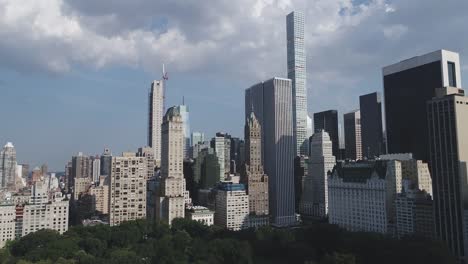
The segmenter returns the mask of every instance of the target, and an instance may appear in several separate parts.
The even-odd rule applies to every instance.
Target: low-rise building
[[[214,224],[214,212],[205,207],[201,206],[189,206],[191,207],[187,207],[185,215],[186,218],[194,221],[197,221],[205,225],[210,226]]]

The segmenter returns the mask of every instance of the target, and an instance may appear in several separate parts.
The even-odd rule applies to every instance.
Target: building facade
[[[0,204],[0,249],[4,247],[7,242],[15,239],[15,230],[16,222],[15,224],[16,212],[16,208],[14,204]]]
[[[321,112],[317,113],[314,113],[314,126],[315,132],[323,130],[328,133],[332,143],[333,156],[340,158],[339,137],[338,114],[338,110],[329,110]]]
[[[328,175],[333,169],[336,163],[336,160],[332,153],[332,143],[328,134],[328,133],[322,130],[322,131],[316,133],[312,136],[310,148],[311,150],[311,154],[309,158],[308,173],[305,178],[300,207],[300,213],[309,216],[323,218],[327,216],[328,212]]]
[[[179,112],[182,118],[183,127],[184,139],[184,159],[188,159],[190,155],[191,138],[190,127],[190,119],[189,110],[187,106],[185,105],[180,105],[178,106],[177,107]]]
[[[288,77],[292,82],[293,124],[293,131],[296,142],[296,155],[308,155],[307,119],[308,115],[307,87],[306,86],[306,60],[305,37],[305,17],[303,13],[299,12],[293,12],[287,15],[286,20],[287,46],[287,63]]]
[[[254,113],[252,112],[246,121],[245,128],[245,140],[246,158],[245,169],[243,177],[243,182],[247,184],[247,187],[249,199],[249,210],[252,220],[255,218],[255,226],[268,225],[269,221],[268,177],[264,172],[261,155],[262,154],[261,137],[261,127]]]
[[[109,222],[111,226],[118,225],[123,222],[132,220],[141,219],[146,217],[146,190],[147,164],[145,157],[138,157],[133,153],[128,152],[119,157],[117,156],[112,157],[112,168],[110,177],[109,210]]]
[[[395,214],[394,201],[396,197],[396,182],[399,177],[401,180],[401,168],[398,161],[370,161],[366,162],[343,162],[337,163],[331,175],[328,179],[329,222],[350,231],[355,231],[374,232],[386,234],[393,234],[395,227]]]
[[[344,121],[345,155],[346,159],[357,160],[362,160],[362,155],[361,122],[361,117],[360,110],[356,110],[351,112],[344,114]]]
[[[415,189],[407,190],[399,194],[398,195],[395,201],[396,217],[396,229],[398,238],[415,234],[430,239],[434,239],[434,227],[433,206],[433,202],[431,196],[425,192]]]
[[[430,157],[430,168],[432,176],[435,218],[435,228],[437,238],[445,242],[454,255],[466,261],[468,252],[467,230],[468,226],[468,193],[467,174],[468,150],[468,126],[466,121],[468,116],[468,100],[461,89],[453,87],[437,89],[437,96],[427,103],[427,117]]]
[[[12,143],[8,142],[3,148],[0,152],[0,178],[1,184],[0,188],[3,189],[15,190],[16,164],[17,166],[16,157],[16,151]]]
[[[152,147],[154,152],[154,157],[158,165],[161,158],[161,126],[163,121],[164,109],[164,92],[165,80],[156,80],[152,82],[149,94],[148,107],[148,146]]]
[[[41,182],[37,182],[32,186],[31,196],[28,203],[24,205],[22,211],[21,236],[24,236],[42,229],[49,229],[57,231],[61,234],[65,233],[68,229],[69,211],[69,201],[59,193],[54,195],[50,200],[46,186]]]
[[[210,226],[214,224],[214,212],[205,207],[201,206],[191,206],[186,210],[185,217],[188,219],[199,222],[205,225]]]
[[[265,172],[269,177],[269,210],[272,217],[272,224],[279,226],[285,226],[294,225],[296,222],[294,198],[294,158],[296,154],[294,150],[296,143],[294,139],[293,128],[293,116],[291,79],[275,78],[256,84],[246,90],[245,99],[245,108],[246,120],[253,111],[262,129],[262,163],[264,164]]]
[[[383,68],[383,81],[384,87],[386,132],[388,153],[413,153],[415,159],[422,160],[426,163],[429,159],[429,153],[426,102],[432,99],[435,94],[436,88],[444,87],[448,86],[460,88],[461,86],[459,57],[458,53],[443,50],[439,50],[434,52],[419,56],[414,57]]]
[[[249,226],[249,197],[246,193],[244,185],[240,184],[225,183],[221,183],[217,189],[215,207],[215,216],[214,221],[215,225],[231,230],[236,231],[248,228]]]
[[[361,124],[362,153],[362,156],[371,159],[380,155],[386,153],[386,147],[383,140],[383,132],[381,96],[380,92],[376,92],[374,93],[367,94],[359,97],[360,108]]]
[[[171,224],[174,218],[185,218],[185,201],[184,196],[186,189],[186,185],[183,171],[184,149],[184,134],[182,117],[178,107],[170,107],[164,117],[162,128],[162,143],[161,176],[158,196],[156,203],[156,220],[165,222]]]

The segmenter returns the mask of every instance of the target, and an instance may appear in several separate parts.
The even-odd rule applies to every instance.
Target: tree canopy
[[[266,227],[255,230],[246,230],[235,232],[213,227],[209,227],[196,222],[184,219],[175,219],[171,227],[163,223],[156,223],[143,220],[131,221],[115,227],[100,225],[89,227],[75,226],[62,235],[50,230],[41,230],[9,243],[0,252],[0,263],[59,263],[63,264],[80,263],[90,264],[95,263],[156,263],[160,264],[173,263],[283,263],[334,264],[409,263],[435,263],[456,263],[443,243],[414,237],[398,240],[377,234],[347,232],[333,225],[325,224],[317,224],[295,228],[281,229]]]

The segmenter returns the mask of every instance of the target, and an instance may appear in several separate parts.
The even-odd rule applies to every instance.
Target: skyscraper
[[[92,162],[92,179],[95,184],[99,184],[100,180],[100,173],[101,169],[100,168],[101,164],[99,156],[96,156]]]
[[[219,173],[220,181],[223,181],[225,177],[225,140],[224,135],[217,134],[211,141],[211,147],[213,148],[218,159],[220,172]]]
[[[201,143],[203,143],[205,139],[204,138],[204,133],[200,132],[192,132],[191,137],[191,146]]]
[[[323,130],[314,134],[311,139],[311,146],[310,144],[311,153],[309,159],[308,173],[304,180],[304,187],[300,205],[300,212],[306,215],[323,218],[328,214],[328,192],[327,185],[328,173],[332,171],[336,163],[336,159],[332,153],[332,143],[328,134],[328,133]]]
[[[164,80],[157,80],[152,82],[149,94],[149,103],[148,126],[148,145],[153,148],[154,153],[154,157],[158,166],[161,159],[161,126],[163,118],[164,106],[164,87],[165,83]]]
[[[338,117],[338,110],[329,110],[321,112],[317,113],[314,113],[314,126],[315,132],[319,132],[319,131],[323,130],[329,134],[332,144],[333,156],[340,157],[339,148],[339,140]]]
[[[183,174],[183,154],[184,132],[182,116],[179,107],[176,106],[169,108],[163,119],[162,130],[162,141],[161,172],[160,186],[156,206],[156,220],[163,221],[171,225],[173,218],[184,218],[185,214],[185,204],[184,195],[186,188],[185,178]]]
[[[268,177],[264,172],[261,156],[262,151],[261,140],[262,133],[260,125],[253,112],[251,112],[249,117],[246,121],[245,128],[246,160],[245,169],[243,177],[243,182],[247,183],[247,187],[249,198],[249,211],[251,215],[251,226],[260,226],[268,224],[269,205],[268,204]]]
[[[100,174],[103,176],[109,176],[111,171],[112,161],[112,154],[110,150],[111,149],[105,148],[103,153],[101,156],[101,163],[100,167],[101,171]]]
[[[17,166],[16,157],[16,150],[11,142],[7,142],[7,143],[0,152],[0,171],[1,189],[9,189],[14,190],[15,188],[16,164]]]
[[[258,84],[246,89],[245,100],[245,116],[247,120],[251,112],[254,113],[262,129],[262,160],[266,173],[269,177],[269,209],[274,225],[281,226],[286,226],[295,224],[294,183],[294,171],[295,143],[293,131],[293,122],[292,93],[291,80],[280,78],[274,78]]]
[[[360,110],[356,110],[351,112],[344,114],[344,128],[345,148],[346,154],[345,156],[347,159],[358,160],[362,159],[362,155],[361,132],[361,119]]]
[[[92,162],[89,156],[83,155],[83,153],[79,152],[77,156],[73,156],[72,159],[72,177],[73,179],[78,178],[87,178],[92,179]]]
[[[380,92],[372,93],[360,96],[359,100],[360,102],[361,127],[362,149],[362,156],[372,159],[386,152],[386,148],[383,139],[383,131],[381,97]]]
[[[286,16],[287,46],[287,60],[288,78],[292,80],[292,94],[294,135],[296,142],[296,155],[308,155],[307,121],[308,114],[307,109],[308,105],[307,100],[306,75],[306,60],[305,37],[304,31],[305,25],[305,18],[303,13],[299,12],[292,12]]]
[[[426,102],[434,97],[436,88],[448,86],[461,88],[459,57],[458,53],[443,50],[439,50],[421,56],[417,56],[383,68],[383,75],[385,106],[387,143],[389,153],[413,153],[415,159],[429,161],[429,155]]]
[[[189,110],[187,106],[185,105],[178,105],[180,106],[176,106],[182,118],[183,125],[184,139],[184,159],[188,159],[189,157],[189,152],[191,144],[190,122],[189,114]]]
[[[466,261],[468,252],[467,228],[468,220],[468,185],[467,180],[468,172],[468,125],[466,121],[468,117],[468,98],[464,96],[463,90],[451,87],[437,89],[437,97],[427,103],[428,131],[430,158],[430,167],[432,178],[435,218],[435,229],[437,238],[445,242],[454,255]]]

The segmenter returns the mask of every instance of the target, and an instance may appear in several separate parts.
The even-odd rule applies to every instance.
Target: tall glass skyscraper
[[[308,155],[307,124],[307,119],[308,115],[307,110],[308,105],[307,102],[306,75],[306,57],[304,32],[305,22],[304,14],[300,12],[292,12],[286,16],[287,42],[287,60],[288,78],[292,80],[293,105],[294,135],[296,142],[296,151],[297,155]]]

